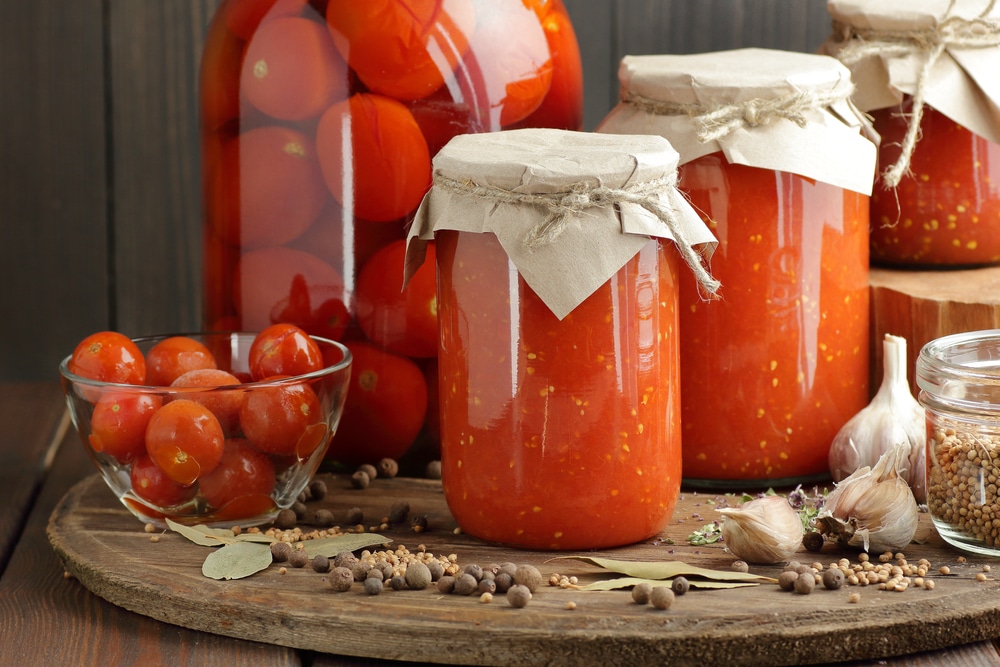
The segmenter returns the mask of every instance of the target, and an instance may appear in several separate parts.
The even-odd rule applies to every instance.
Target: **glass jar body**
[[[681,165],[679,185],[703,216],[720,242],[711,262],[712,274],[722,282],[722,300],[705,302],[688,276],[681,275],[681,328],[683,460],[685,481],[693,485],[726,488],[800,483],[828,478],[828,447],[841,426],[869,402],[868,197],[789,173],[729,163],[717,152]]]
[[[965,551],[992,556],[1000,556],[1000,515],[996,509],[1000,504],[997,481],[1000,474],[1000,360],[1000,330],[961,333],[932,340],[923,347],[917,361],[916,371],[920,403],[925,407],[927,423],[927,503],[935,528],[946,542]]]
[[[679,257],[671,244],[652,239],[637,255],[563,320],[558,320],[518,274],[494,235],[444,231],[436,234],[442,348],[440,357],[442,480],[449,508],[464,531],[482,539],[519,547],[559,550],[603,548],[635,542],[659,533],[672,514],[680,489],[680,408],[677,323]]]
[[[887,189],[877,180],[871,200],[871,259],[873,263],[906,268],[965,267],[1000,264],[1000,146],[974,133],[931,107],[925,107],[920,125],[920,135],[911,157],[910,170],[895,189]],[[883,168],[897,161],[913,101],[908,96],[900,106],[872,111],[873,125],[881,136],[879,161]]]
[[[377,462],[381,457],[401,458],[418,440],[436,451],[435,379],[438,342],[433,261],[402,291],[404,231],[431,182],[431,158],[453,135],[539,125],[579,130],[582,123],[582,78],[578,45],[562,1],[454,0],[432,3],[345,0],[222,0],[208,29],[201,67],[201,102],[204,220],[204,321],[211,330],[259,330],[276,321],[296,323],[312,334],[348,343],[356,358],[347,408],[328,455],[345,463]]]

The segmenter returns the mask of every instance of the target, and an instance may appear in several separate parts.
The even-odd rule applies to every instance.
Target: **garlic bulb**
[[[803,527],[801,519],[785,497],[776,495],[763,497],[748,501],[737,507],[716,509],[724,516],[721,526],[721,534],[730,551],[747,562],[759,564],[771,564],[785,561],[798,550],[802,543]]]
[[[839,482],[864,466],[874,466],[881,456],[898,443],[907,443],[907,466],[898,472],[910,486],[918,502],[925,502],[926,430],[925,411],[912,395],[907,378],[906,338],[886,334],[883,343],[883,379],[880,387],[870,404],[855,415],[838,432],[831,445],[828,462],[833,480]]]
[[[882,455],[874,467],[864,466],[836,485],[825,501],[823,509],[812,522],[823,535],[835,537],[843,544],[862,548],[866,551],[879,552],[901,550],[911,542],[916,532],[918,521],[918,507],[912,491],[899,472],[908,465],[910,450],[908,443],[898,442]]]

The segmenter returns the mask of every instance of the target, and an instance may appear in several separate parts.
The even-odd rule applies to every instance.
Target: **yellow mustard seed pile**
[[[932,564],[926,559],[921,559],[915,563],[910,563],[903,553],[893,553],[888,551],[879,555],[875,560],[867,553],[859,554],[858,561],[853,563],[847,558],[842,558],[825,566],[818,561],[807,565],[796,562],[789,563],[784,569],[783,573],[794,572],[813,576],[815,585],[830,588],[839,588],[841,584],[851,586],[872,586],[880,590],[903,592],[912,587],[930,590],[935,587],[935,581],[928,576],[932,573]],[[843,577],[834,578],[824,575],[830,570],[839,570]],[[948,574],[948,567],[942,567],[939,573]],[[803,592],[805,587],[795,587],[796,591]],[[835,578],[838,583],[830,585]]]

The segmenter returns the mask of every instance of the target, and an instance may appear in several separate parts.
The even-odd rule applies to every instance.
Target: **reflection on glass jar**
[[[713,486],[769,485],[825,479],[829,446],[840,427],[868,403],[868,199],[865,195],[785,172],[728,163],[720,153],[700,157],[680,167],[680,189],[688,194],[694,207],[702,213],[720,243],[711,261],[712,274],[722,282],[722,300],[702,301],[694,284],[683,273],[680,311],[683,402],[684,478],[693,484]]]
[[[400,458],[424,433],[433,453],[437,415],[427,378],[436,377],[437,327],[433,261],[401,292],[404,231],[431,182],[431,157],[457,134],[533,126],[582,129],[582,74],[578,45],[561,0],[447,0],[431,3],[397,0],[223,0],[206,34],[201,70],[201,102],[204,212],[204,319],[212,330],[259,330],[276,321],[295,323],[313,334],[346,342],[356,355],[347,407],[328,455],[346,463],[376,462],[383,457]]]

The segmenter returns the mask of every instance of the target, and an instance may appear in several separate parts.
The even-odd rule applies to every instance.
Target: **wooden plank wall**
[[[57,363],[83,335],[106,327],[133,335],[195,330],[200,324],[200,204],[197,132],[197,66],[203,34],[218,0],[0,0],[0,312],[7,322],[0,326],[0,381],[55,379]],[[616,102],[618,61],[626,54],[697,52],[751,46],[814,52],[830,30],[824,0],[564,0],[573,20],[585,62],[586,129],[592,129]]]

